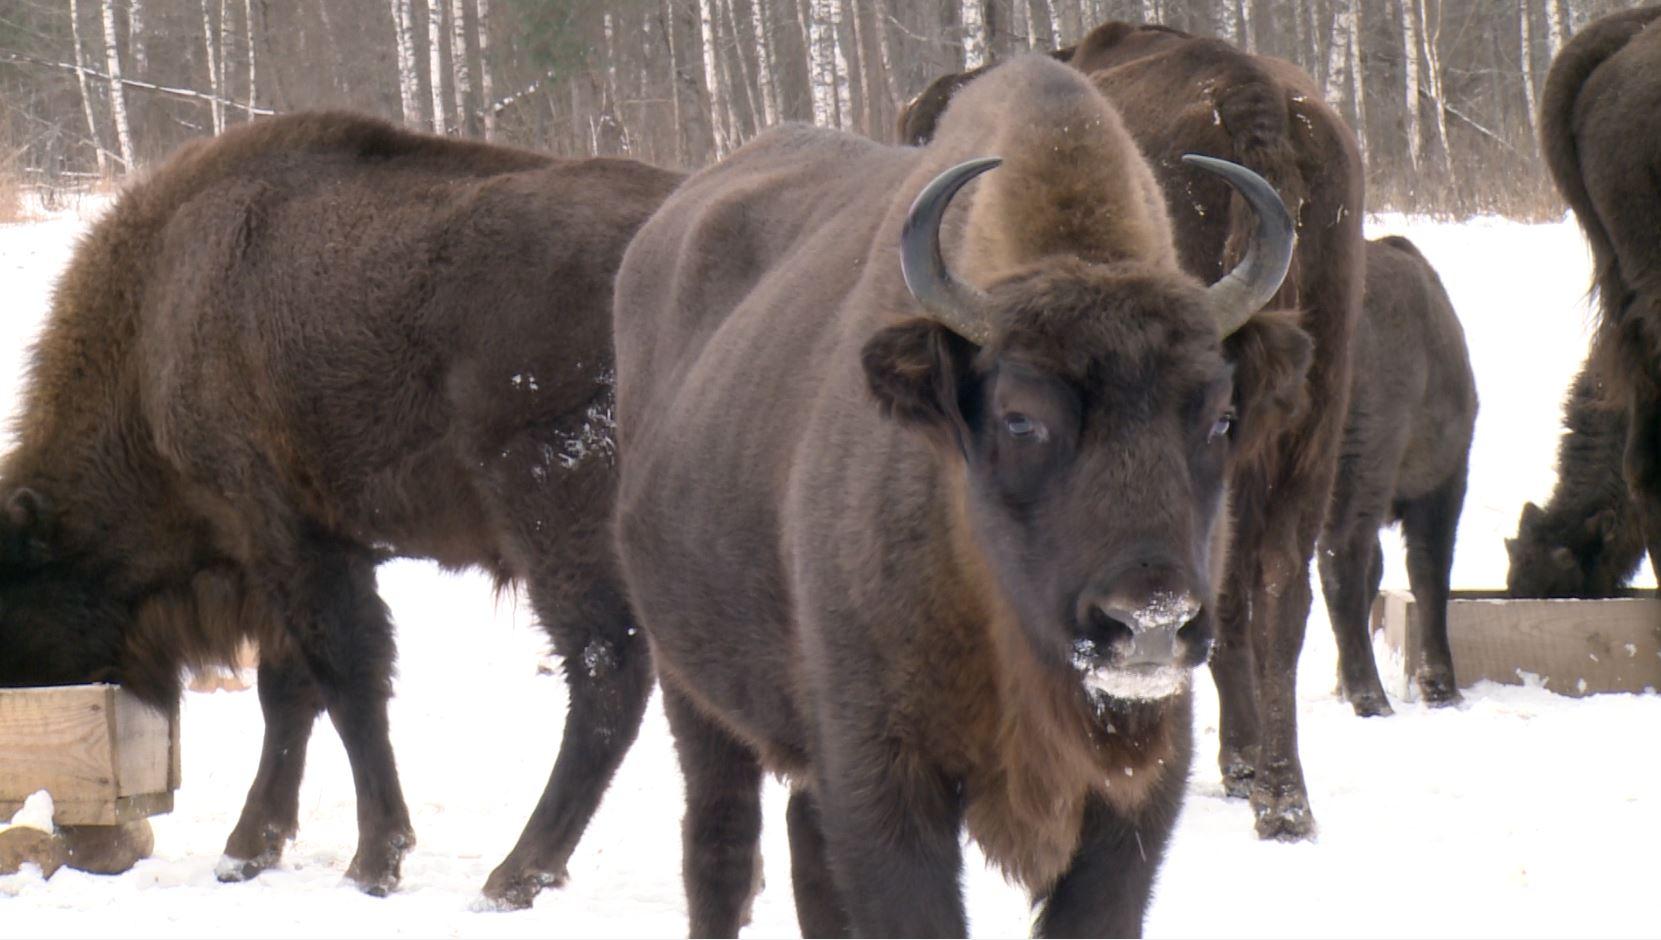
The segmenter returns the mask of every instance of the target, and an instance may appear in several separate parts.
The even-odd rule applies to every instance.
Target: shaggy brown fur
[[[1594,257],[1599,320],[1590,363],[1628,419],[1623,469],[1654,569],[1661,573],[1661,367],[1661,213],[1661,193],[1656,168],[1661,159],[1661,5],[1610,15],[1587,26],[1562,49],[1548,73],[1541,100],[1541,146],[1554,179],[1585,233]]]
[[[558,161],[533,153],[409,134],[374,119],[320,112],[261,122],[191,145],[125,192],[82,242],[60,282],[32,360],[14,448],[0,467],[0,684],[118,681],[159,709],[177,707],[181,668],[234,660],[243,641],[257,643],[266,747],[241,820],[228,841],[221,877],[241,880],[276,862],[296,827],[298,787],[313,719],[325,708],[343,737],[358,786],[360,843],[349,874],[374,894],[391,890],[412,837],[386,731],[394,652],[387,610],[375,592],[375,566],[391,554],[431,557],[448,566],[482,566],[503,582],[520,578],[566,667],[572,703],[554,774],[518,846],[492,877],[485,893],[507,905],[526,905],[542,885],[562,879],[565,861],[636,730],[650,684],[648,652],[634,634],[610,553],[608,515],[614,484],[609,306],[612,277],[629,236],[678,181],[677,175],[625,161]]]
[[[623,477],[618,504],[618,541],[633,600],[650,637],[687,782],[684,867],[693,935],[732,935],[754,887],[762,770],[790,775],[793,876],[805,936],[961,934],[959,832],[967,830],[994,861],[1032,890],[1044,934],[1135,935],[1181,799],[1191,756],[1189,694],[1131,702],[1085,689],[1090,670],[1121,670],[1129,628],[1102,613],[1101,598],[1187,590],[1205,604],[1173,637],[1169,665],[1196,666],[1209,643],[1212,572],[1227,542],[1224,482],[1231,439],[1270,424],[1308,365],[1308,338],[1283,314],[1259,314],[1224,343],[1201,283],[1178,270],[1163,202],[1112,107],[1078,73],[1034,56],[1007,64],[958,99],[928,148],[885,147],[852,136],[798,127],[773,130],[687,182],[639,233],[619,272],[616,314]],[[942,240],[956,274],[987,292],[992,336],[982,347],[927,317],[902,282],[898,246],[911,199],[948,166],[992,153],[1005,159],[947,212]]]
[[[1355,378],[1339,461],[1339,470],[1318,558],[1323,590],[1338,645],[1341,689],[1359,715],[1383,715],[1391,712],[1374,663],[1368,622],[1383,570],[1378,529],[1399,520],[1407,547],[1407,566],[1411,587],[1425,614],[1421,668],[1414,678],[1424,701],[1440,706],[1460,701],[1448,643],[1446,613],[1455,538],[1466,487],[1468,460],[1478,403],[1463,330],[1435,270],[1411,242],[1398,236],[1368,241],[1365,310],[1354,339]]]
[[[1320,402],[1271,427],[1256,426],[1257,446],[1239,449],[1231,483],[1236,515],[1231,571],[1223,590],[1213,671],[1221,693],[1221,766],[1227,793],[1250,797],[1262,837],[1301,838],[1315,832],[1296,744],[1295,672],[1312,598],[1307,587],[1310,561],[1332,488],[1350,384],[1351,337],[1361,306],[1365,260],[1359,213],[1363,204],[1363,175],[1354,137],[1307,76],[1287,61],[1242,52],[1221,41],[1194,37],[1169,28],[1114,22],[1096,27],[1076,45],[1051,54],[1087,74],[1115,105],[1162,187],[1183,269],[1204,280],[1215,279],[1235,262],[1250,231],[1250,214],[1226,186],[1180,162],[1183,152],[1207,153],[1251,167],[1274,185],[1297,219],[1299,241],[1292,268],[1275,305],[1303,311],[1302,325],[1316,345],[1306,385],[1294,391],[1288,404]],[[972,87],[978,71],[940,78],[901,115],[898,130],[907,143],[925,142],[953,92]]]

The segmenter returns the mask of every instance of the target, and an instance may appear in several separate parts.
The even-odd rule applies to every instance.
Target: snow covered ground
[[[471,907],[489,870],[508,851],[543,785],[562,723],[563,684],[535,669],[544,646],[525,609],[509,597],[497,603],[483,577],[446,575],[425,564],[397,563],[382,569],[380,584],[400,626],[401,675],[392,709],[393,739],[420,843],[406,862],[402,890],[384,901],[364,897],[341,880],[356,839],[350,770],[330,725],[319,723],[302,794],[301,833],[279,869],[241,886],[216,884],[212,870],[255,770],[260,738],[259,704],[251,693],[190,694],[183,713],[184,781],[174,813],[155,819],[156,855],[122,876],[100,877],[64,869],[47,883],[31,872],[0,878],[0,937],[57,936],[681,936],[687,930],[679,877],[681,784],[660,707],[654,702],[645,727],[571,864],[572,881],[519,914],[477,913]],[[1397,715],[1361,721],[1333,694],[1336,652],[1324,610],[1316,609],[1300,667],[1300,748],[1321,833],[1312,844],[1264,844],[1253,837],[1248,806],[1224,798],[1216,774],[1216,696],[1206,674],[1198,682],[1196,775],[1145,929],[1152,936],[1653,936],[1657,931],[1654,855],[1661,828],[1661,695],[1611,695],[1573,701],[1538,689],[1483,685],[1457,710],[1432,711],[1406,700],[1399,665],[1386,673]],[[1368,234],[1409,234],[1440,270],[1466,327],[1483,402],[1454,573],[1457,587],[1502,586],[1506,564],[1503,544],[1525,499],[1543,500],[1551,488],[1560,398],[1586,347],[1588,259],[1572,222],[1530,226],[1490,219],[1455,225],[1379,217]],[[20,360],[84,219],[62,217],[0,228],[0,415],[15,412]],[[795,935],[781,786],[768,784],[764,841],[767,886],[757,901],[749,936]],[[1024,935],[1030,927],[1025,898],[969,850],[965,891],[976,936]],[[1406,587],[1399,540],[1386,537],[1386,586]]]

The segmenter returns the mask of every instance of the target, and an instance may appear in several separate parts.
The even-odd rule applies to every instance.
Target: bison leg
[[[315,721],[325,705],[308,669],[292,650],[280,648],[283,644],[272,644],[260,650],[257,691],[265,723],[263,747],[256,777],[249,791],[239,822],[230,836],[216,874],[221,882],[244,881],[279,862],[286,843],[296,835],[298,800],[307,747]]]
[[[1220,593],[1215,643],[1210,665],[1219,696],[1220,714],[1219,726],[1220,744],[1219,761],[1225,795],[1245,799],[1250,793],[1260,746],[1260,728],[1257,709],[1256,672],[1250,632],[1250,565],[1230,565],[1225,590]]]
[[[1661,384],[1647,375],[1632,379],[1635,388],[1630,400],[1627,446],[1624,457],[1625,477],[1637,510],[1652,568],[1661,581]]]
[[[687,806],[683,822],[683,874],[692,937],[736,937],[739,929],[748,922],[751,903],[760,888],[762,873],[760,853],[762,767],[756,754],[698,711],[694,705],[665,682],[663,699],[685,780]]]
[[[852,937],[847,914],[840,901],[829,866],[826,843],[818,812],[811,794],[804,790],[796,790],[791,794],[787,814],[793,888],[799,924],[804,937]]]
[[[369,553],[330,540],[314,539],[300,549],[304,560],[272,593],[285,600],[283,621],[305,660],[342,742],[354,777],[359,833],[358,848],[346,874],[367,893],[383,897],[397,887],[403,858],[415,841],[391,746],[387,711],[395,653],[389,612],[375,590],[375,559]]]
[[[491,874],[482,893],[503,909],[528,908],[542,887],[564,884],[567,862],[621,762],[638,733],[652,684],[650,653],[643,635],[635,626],[627,602],[608,577],[595,576],[578,602],[558,599],[555,586],[531,582],[531,597],[561,659],[570,698],[559,752],[541,798],[513,850]],[[570,584],[569,571],[557,583]]]
[[[1316,829],[1299,760],[1296,729],[1296,670],[1312,599],[1309,583],[1309,563],[1314,541],[1312,532],[1307,541],[1289,536],[1271,540],[1265,545],[1261,588],[1253,602],[1254,646],[1263,737],[1250,795],[1258,836],[1291,841],[1311,837]]]
[[[1318,554],[1318,565],[1326,604],[1339,651],[1340,689],[1359,717],[1387,716],[1393,713],[1380,679],[1372,647],[1368,623],[1370,611],[1376,592],[1373,577],[1375,570],[1382,574],[1381,548],[1378,540],[1379,518],[1363,515],[1325,533]]]
[[[1445,482],[1426,496],[1400,503],[1397,508],[1402,523],[1407,549],[1407,565],[1411,589],[1421,613],[1421,661],[1414,678],[1424,700],[1434,706],[1452,705],[1461,701],[1454,670],[1448,636],[1447,617],[1452,562],[1457,528],[1466,490],[1466,469],[1463,465]]]
[[[1153,885],[1182,802],[1191,749],[1185,745],[1177,749],[1181,757],[1163,770],[1165,774],[1136,819],[1115,811],[1104,799],[1092,798],[1085,808],[1080,845],[1067,871],[1040,901],[1034,935],[1044,937],[1140,937]]]

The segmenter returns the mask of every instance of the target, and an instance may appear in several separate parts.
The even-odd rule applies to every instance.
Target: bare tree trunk
[[[144,24],[144,0],[129,0],[127,13],[129,30],[129,52],[133,65],[133,74],[142,76],[148,73],[148,63]]]
[[[1418,25],[1417,0],[1400,0],[1400,22],[1403,39],[1405,132],[1407,140],[1409,171],[1417,174],[1421,161],[1422,132],[1421,121]]]
[[[69,0],[69,12],[77,78],[85,117],[88,125],[90,138],[93,143],[97,168],[101,175],[108,174],[107,151],[103,144],[95,113],[87,75],[84,52],[80,36],[78,6],[77,0]]]
[[[221,95],[228,99],[231,99],[231,88],[228,81],[230,51],[233,44],[228,4],[230,0],[219,0],[218,41],[219,52],[218,63],[218,75],[217,79]]]
[[[758,107],[755,99],[761,96],[749,71],[748,62],[740,45],[737,18],[733,6],[734,0],[712,0],[718,4],[724,23],[731,55],[725,59],[729,91],[735,86],[741,92],[746,118],[741,134],[735,136],[735,145],[744,133],[753,133],[766,125],[762,123],[765,106]],[[730,96],[736,110],[739,95],[734,93]],[[736,81],[733,74],[736,65]]]
[[[1329,101],[1335,102],[1344,100],[1348,95],[1348,80],[1349,48],[1354,30],[1353,0],[1332,0],[1332,25],[1322,85],[1324,97]]]
[[[1432,124],[1436,133],[1436,139],[1441,151],[1443,168],[1450,180],[1452,176],[1452,165],[1448,139],[1438,46],[1438,39],[1440,23],[1440,10],[1437,17],[1437,29],[1431,30],[1428,19],[1426,8],[1432,0],[1418,0],[1418,33],[1424,54],[1426,67],[1425,82],[1434,107]]]
[[[980,0],[961,0],[960,7],[961,11],[963,62],[965,69],[975,69],[987,63],[987,39],[984,19]]]
[[[1084,26],[1082,20],[1082,13],[1076,0],[1048,0],[1051,22],[1057,25],[1057,47],[1076,42],[1083,36]]]
[[[716,0],[698,0],[701,28],[704,79],[708,90],[712,127],[714,131],[716,160],[723,158],[732,148],[733,129],[729,122],[730,116],[718,68],[715,27],[711,4]]]
[[[1569,35],[1569,21],[1565,11],[1563,0],[1545,0],[1547,55],[1547,62],[1553,61]]]
[[[1369,154],[1364,73],[1362,66],[1362,52],[1364,13],[1364,0],[1349,0],[1348,47],[1349,57],[1348,68],[1353,90],[1354,127],[1363,168],[1368,165]]]
[[[122,80],[118,38],[113,4],[115,0],[102,0],[102,17],[108,73],[110,77],[109,90],[112,115],[116,127],[122,162],[126,173],[135,169],[134,147],[127,112],[124,87]]]
[[[447,107],[443,90],[443,77],[446,72],[443,56],[442,40],[444,32],[443,25],[443,15],[445,4],[442,0],[427,0],[427,29],[429,90],[431,99],[432,127],[433,132],[440,135],[448,133]]]
[[[483,128],[484,136],[487,141],[495,139],[496,129],[496,116],[489,56],[490,47],[489,34],[489,0],[475,0],[475,28],[479,50],[479,73],[481,98],[483,105]]]
[[[402,107],[404,126],[411,128],[420,128],[423,124],[419,101],[419,91],[414,48],[411,0],[389,0],[395,28],[400,97]]]
[[[852,38],[850,62],[850,74],[859,79],[859,88],[855,90],[850,86],[850,94],[856,97],[859,129],[862,134],[872,137],[875,124],[873,113],[876,96],[873,92],[873,85],[863,37],[864,31],[861,21],[861,12],[858,0],[842,0],[842,17],[850,24]]]
[[[884,110],[885,115],[892,115],[896,113],[901,97],[896,84],[895,61],[892,52],[888,22],[890,18],[887,7],[889,0],[872,0],[873,8],[873,26],[876,34],[879,62],[883,77],[883,85],[887,98],[887,106]]]
[[[213,26],[209,0],[201,0],[207,66],[210,90],[215,99],[210,106],[214,133],[216,136],[224,130],[225,122],[225,110],[222,102],[223,94],[221,75],[218,65],[218,54],[216,50],[216,32]]]
[[[244,0],[245,32],[247,44],[248,67],[247,71],[249,120],[252,120],[253,111],[257,106],[256,61],[255,44],[255,30],[252,6],[252,0]]]
[[[1257,53],[1257,47],[1252,22],[1250,6],[1250,0],[1235,0],[1234,7],[1234,13],[1236,24],[1236,40],[1238,45],[1250,53]]]
[[[1537,98],[1534,81],[1534,72],[1532,62],[1532,50],[1533,42],[1530,5],[1527,0],[1518,0],[1519,34],[1520,38],[1519,61],[1526,114],[1529,125],[1531,139],[1538,136]]]
[[[470,135],[477,132],[477,122],[472,119],[469,107],[471,85],[468,62],[465,20],[465,0],[451,0],[450,9],[451,28],[450,37],[450,48],[452,72],[452,83],[455,101],[456,127],[458,132]]]
[[[752,24],[757,38],[757,82],[763,106],[765,124],[770,127],[779,123],[779,93],[773,72],[773,44],[765,12],[767,5],[766,0],[751,0]]]
[[[836,62],[837,53],[834,24],[835,0],[813,0],[805,22],[810,32],[808,49],[813,107],[813,120],[816,125],[826,127],[841,127]]]
[[[708,161],[713,145],[712,116],[706,105],[707,93],[700,83],[703,73],[698,64],[698,46],[701,39],[697,0],[665,0],[665,10],[669,17],[669,34],[671,38],[671,58],[674,75],[678,138],[677,151],[681,165],[694,169]]]

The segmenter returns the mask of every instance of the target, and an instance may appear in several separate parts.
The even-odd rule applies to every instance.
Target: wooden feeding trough
[[[95,871],[123,870],[150,851],[148,816],[169,812],[180,780],[178,716],[159,714],[119,687],[103,684],[0,690],[0,824],[11,817],[31,794],[43,789],[53,797],[55,823],[62,829],[55,843],[69,865]],[[42,862],[43,871],[50,867],[48,859],[23,858]]]
[[[1454,591],[1449,603],[1448,630],[1457,683],[1462,689],[1482,680],[1518,685],[1537,678],[1548,690],[1571,697],[1610,692],[1638,692],[1661,689],[1661,599],[1654,590],[1628,592],[1627,596],[1593,600],[1512,599],[1500,591]],[[1408,678],[1415,674],[1420,664],[1420,609],[1411,592],[1389,590],[1380,592],[1372,610],[1371,625],[1402,658]]]

